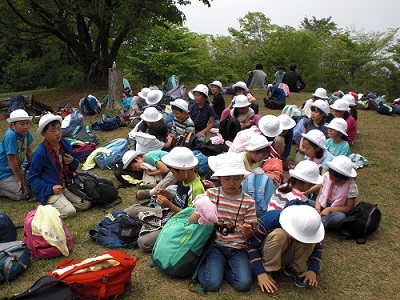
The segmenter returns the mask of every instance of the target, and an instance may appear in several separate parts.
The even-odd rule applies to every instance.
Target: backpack
[[[377,204],[371,204],[363,201],[359,203],[348,212],[346,217],[339,223],[338,227],[341,234],[342,235],[349,239],[356,239],[357,244],[363,244],[367,241],[367,236],[375,232],[379,227],[382,215],[379,209]]]
[[[269,86],[268,93],[270,94],[269,99],[274,100],[281,101],[285,101],[286,99],[286,95],[284,90],[280,88],[275,86],[271,86],[270,88]]]
[[[32,98],[32,101],[31,106],[35,112],[35,115],[41,115],[47,112],[53,112],[53,108],[43,103]]]
[[[169,91],[173,89],[174,88],[179,85],[179,77],[175,75],[172,75],[168,78],[166,86],[166,90]]]
[[[197,273],[197,269],[200,264],[211,248],[214,242],[215,236],[214,224],[188,224],[188,219],[194,211],[195,208],[187,207],[171,217],[163,227],[158,236],[152,251],[152,259],[154,264],[169,275],[173,277],[186,278],[192,275],[192,280]]]
[[[62,255],[58,248],[49,244],[42,236],[34,235],[32,233],[32,221],[36,213],[36,209],[29,212],[26,217],[24,223],[24,241],[30,253],[32,258],[41,259],[53,258]],[[72,238],[68,230],[65,225],[63,220],[61,216],[58,217],[61,219],[63,229],[66,237],[67,245],[68,250],[71,251],[73,246],[72,242]]]
[[[96,257],[83,260],[75,260],[68,258],[59,263],[56,269],[48,274],[57,278],[70,285],[78,284],[83,286],[83,295],[79,298],[80,300],[99,299],[116,299],[126,291],[131,285],[132,272],[136,265],[138,258],[130,256],[126,253],[116,250],[109,250]],[[104,262],[114,259],[119,264],[108,264]],[[88,271],[89,268],[94,271]]]
[[[81,141],[85,143],[92,143],[92,142],[96,144],[98,143],[98,139],[96,135],[92,132],[89,125],[78,125],[73,132],[71,136],[74,141]]]
[[[133,218],[121,210],[115,210],[106,215],[98,224],[97,229],[91,229],[88,231],[88,235],[95,243],[104,247],[113,248],[119,248],[123,247],[130,248],[137,248],[137,241],[142,225],[139,219]]]
[[[57,106],[56,114],[61,116],[62,118],[63,119],[73,112],[73,108],[67,103],[63,102],[59,102]]]
[[[306,123],[309,119],[305,116],[303,117],[301,117],[297,122],[294,128],[293,129],[293,141],[298,145],[300,145],[300,143],[302,136],[303,131],[304,133],[304,129],[305,121]]]
[[[87,157],[96,149],[96,145],[95,143],[91,143],[87,144],[81,141],[74,141],[76,142],[72,142],[71,144],[73,151],[73,157],[77,159],[80,163],[84,163],[85,162]]]
[[[17,234],[16,228],[9,216],[4,213],[0,213],[0,243],[8,242],[16,240]]]
[[[275,188],[273,181],[267,175],[263,173],[259,174],[253,173],[245,179],[242,186],[242,190],[249,195],[255,200],[256,208],[256,213],[258,218],[261,218],[267,210],[270,199],[274,192]]]
[[[90,95],[89,95],[86,97],[81,99],[79,103],[79,106],[83,113],[87,115],[96,115],[100,112],[101,108],[101,104],[100,103],[94,96]]]
[[[5,282],[9,282],[13,280],[26,270],[30,262],[30,254],[24,242],[20,241],[11,241],[13,242],[0,243],[0,283]]]
[[[123,169],[123,164],[122,159],[118,159],[120,160],[117,160],[113,169],[114,175],[121,184],[120,188],[121,187],[135,186],[136,184],[131,183],[122,176],[129,176],[133,178],[134,179],[141,180],[143,176],[143,171],[132,171],[125,169]]]
[[[390,106],[386,104],[382,104],[378,107],[377,112],[377,113],[385,115],[387,115],[391,116],[392,114],[393,108]]]
[[[78,126],[83,126],[84,121],[84,117],[83,116],[79,111],[78,109],[74,108],[71,113],[66,116],[65,117],[62,123],[62,136],[65,137],[72,136],[73,133]]]
[[[7,114],[10,115],[10,113],[17,109],[24,109],[25,111],[26,105],[26,100],[24,96],[19,94],[15,94],[17,95],[13,95],[10,97],[9,104]]]
[[[70,182],[67,186],[68,190],[77,195],[83,199],[90,201],[94,204],[109,204],[114,202],[118,197],[118,191],[110,180],[90,172],[77,172]]]
[[[127,139],[122,138],[118,138],[109,142],[103,146],[101,147],[106,149],[107,150],[111,150],[109,154],[103,153],[105,152],[100,152],[96,155],[94,159],[97,165],[102,169],[112,169],[114,166],[116,161],[122,157],[125,152],[128,151],[128,143]]]
[[[233,141],[237,134],[241,129],[240,122],[236,119],[228,118],[221,121],[219,127],[219,132],[224,140],[227,141]]]
[[[113,130],[119,128],[121,124],[121,120],[119,116],[117,116],[111,117],[105,114],[103,114],[102,118],[96,121],[96,122],[91,125],[92,130],[101,130],[108,131]]]
[[[278,100],[269,98],[264,98],[263,100],[266,107],[270,109],[283,109],[286,105],[286,101],[284,100]]]
[[[194,155],[195,155],[199,162],[197,171],[200,176],[203,176],[207,174],[210,170],[208,163],[208,157],[198,150],[193,150]]]

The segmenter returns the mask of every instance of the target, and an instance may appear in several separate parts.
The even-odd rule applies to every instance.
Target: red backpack
[[[36,209],[29,212],[26,217],[24,223],[24,241],[30,253],[32,258],[43,259],[49,258],[53,258],[62,255],[58,248],[47,243],[47,242],[42,236],[32,235],[32,221],[36,213]],[[71,236],[66,227],[63,221],[61,215],[60,217],[65,234],[67,243],[67,247],[70,252],[72,249],[72,240]]]
[[[126,252],[114,250],[109,250],[98,256],[90,259],[80,260],[75,260],[68,258],[62,261],[49,275],[57,278],[71,285],[83,285],[83,295],[79,298],[80,300],[91,299],[106,299],[110,297],[116,298],[124,293],[131,286],[131,274],[136,265],[138,258],[129,256]],[[105,261],[114,260],[118,262],[118,265],[104,265]],[[94,266],[101,263],[101,267],[95,268]],[[101,256],[108,255],[105,257]]]

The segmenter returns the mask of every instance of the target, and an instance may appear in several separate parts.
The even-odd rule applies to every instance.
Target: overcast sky
[[[302,20],[306,17],[310,19],[314,16],[318,19],[332,17],[332,21],[336,23],[339,28],[353,27],[358,30],[363,30],[368,32],[385,31],[389,28],[393,28],[400,27],[399,8],[400,4],[400,0],[285,0],[281,1],[255,0],[216,0],[212,1],[210,9],[200,1],[196,0],[192,0],[192,4],[187,6],[180,7],[185,14],[187,18],[185,25],[190,31],[200,33],[219,35],[228,35],[228,26],[239,30],[239,24],[238,19],[243,17],[249,12],[261,12],[267,17],[271,19],[271,23],[281,26],[287,25],[298,28]]]

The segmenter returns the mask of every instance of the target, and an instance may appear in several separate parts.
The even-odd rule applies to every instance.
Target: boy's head
[[[140,118],[144,121],[145,121],[148,126],[152,123],[154,123],[160,121],[162,118],[162,114],[154,107],[149,107],[145,109],[145,110],[140,116]]]
[[[25,110],[21,109],[17,109],[10,113],[10,115],[8,119],[7,117],[7,122],[9,123],[11,128],[19,135],[21,136],[25,136],[28,134],[29,130],[29,123],[32,119],[32,116],[29,116],[27,112]]]
[[[297,65],[295,64],[291,64],[290,67],[290,71],[295,71],[297,69]]]
[[[123,155],[122,159],[123,165],[123,169],[126,169],[131,171],[135,171],[137,172],[142,171],[142,169],[140,165],[144,162],[144,157],[142,152],[141,151],[133,150],[129,150]]]
[[[179,181],[184,181],[187,176],[187,172],[195,172],[195,168],[196,168],[199,162],[197,158],[194,154],[189,148],[185,147],[174,147],[168,154],[164,155],[161,159],[162,162],[169,167],[175,178]]]
[[[145,99],[147,104],[150,105],[155,105],[159,102],[160,102],[163,96],[163,92],[159,90],[149,90],[147,94]]]
[[[267,137],[268,140],[272,139],[272,140],[277,136],[283,131],[283,127],[281,122],[276,116],[272,115],[266,115],[261,118],[258,123],[258,127],[262,134]]]
[[[188,108],[188,104],[185,100],[181,99],[177,99],[169,104],[171,104],[171,107],[175,117],[180,121],[184,121],[187,118],[189,110]]]
[[[62,122],[62,117],[58,115],[54,115],[50,113],[41,117],[41,118],[39,122],[39,126],[37,130],[37,134],[41,135],[52,144],[58,143],[61,140],[62,136],[62,130],[61,126]]]
[[[279,73],[283,73],[285,70],[286,69],[282,66],[278,67],[278,69]]]
[[[335,157],[332,161],[327,163],[329,170],[330,179],[335,183],[339,185],[343,184],[346,181],[350,178],[353,178],[357,176],[357,174],[356,170],[352,167],[352,163],[350,158],[346,156],[342,155],[340,155]]]
[[[258,70],[262,70],[263,69],[263,65],[259,63],[259,64],[256,65],[256,69]]]
[[[211,91],[214,95],[224,91],[222,84],[220,81],[219,81],[216,80],[212,82],[208,85]]]
[[[198,105],[200,104],[201,105],[203,104],[209,99],[208,92],[209,91],[207,86],[203,84],[199,84],[192,90],[190,91],[193,93],[194,99],[193,97],[194,102]]]
[[[254,135],[250,138],[249,143],[246,147],[247,151],[251,152],[251,156],[254,161],[256,162],[260,162],[266,157],[270,154],[270,147],[272,144],[272,142],[269,142],[265,136],[261,135]]]
[[[311,130],[307,133],[302,133],[302,137],[304,137],[303,144],[304,151],[306,156],[313,158],[313,157],[320,158],[323,156],[323,153],[326,148],[325,145],[326,140],[325,136],[321,131],[317,129],[312,129],[314,130]]]

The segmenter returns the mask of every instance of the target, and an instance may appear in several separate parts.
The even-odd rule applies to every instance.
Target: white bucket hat
[[[160,150],[164,147],[164,143],[160,141],[153,135],[147,133],[141,132],[133,132],[134,130],[133,128],[132,131],[127,136],[136,140],[136,149],[137,151],[141,151],[142,153],[146,153],[150,151],[156,150]]]
[[[298,179],[302,181],[307,182],[314,184],[321,184],[323,179],[322,178],[319,173],[319,169],[318,165],[314,162],[308,160],[304,160],[300,162],[299,162],[293,170],[289,170],[290,176]]]
[[[259,129],[265,136],[273,138],[279,135],[283,130],[283,126],[281,122],[276,116],[272,115],[266,115],[261,118],[258,123],[258,127]]]
[[[295,127],[296,123],[290,116],[285,114],[282,114],[277,117],[282,124],[283,131],[284,130],[289,130]]]
[[[225,159],[224,158],[224,156],[230,155],[229,152],[225,152],[227,153],[223,153],[213,156],[209,156],[208,159],[208,164],[210,169],[214,172],[216,167],[217,161]]]
[[[266,137],[262,135],[261,135],[256,134],[252,135],[246,148],[247,151],[256,151],[261,149],[267,147],[271,146],[273,142],[269,142]]]
[[[123,165],[123,169],[126,169],[133,160],[139,155],[143,153],[143,152],[135,150],[127,150],[129,151],[125,152],[122,158]]]
[[[28,121],[32,120],[33,117],[28,115],[28,114],[25,110],[21,109],[17,109],[13,111],[10,114],[9,118],[7,118],[7,122],[10,124],[14,122],[21,121]]]
[[[150,90],[149,88],[142,88],[140,92],[138,94],[139,97],[146,100],[147,96],[147,95]]]
[[[235,83],[232,87],[233,89],[237,88],[241,88],[245,90],[247,93],[249,90],[245,82],[241,81],[239,81]]]
[[[171,102],[170,105],[173,106],[177,107],[188,113],[189,112],[188,105],[187,101],[186,101],[182,99],[176,99],[176,100]]]
[[[238,95],[234,97],[234,103],[233,108],[242,108],[250,106],[251,104],[248,100],[247,96],[243,95]]]
[[[312,96],[317,98],[326,100],[330,98],[327,95],[327,91],[323,88],[317,88],[313,94],[312,95]]]
[[[42,116],[39,121],[39,126],[37,130],[37,134],[41,134],[45,126],[54,121],[59,121],[61,126],[62,122],[62,117],[58,115],[54,115],[50,113],[49,113]]]
[[[223,176],[242,175],[246,175],[251,174],[245,168],[245,166],[243,160],[239,154],[233,152],[229,152],[222,156],[216,156],[219,158],[216,162],[214,166],[214,173],[211,177],[211,179],[215,179],[218,177]]]
[[[166,164],[167,166],[175,169],[184,170],[188,170],[193,168],[197,166],[199,162],[197,158],[194,154],[189,148],[185,147],[174,147],[169,153],[165,155],[161,158],[162,162]]]
[[[321,100],[319,99],[315,101],[311,104],[311,107],[316,107],[322,111],[325,115],[328,115],[330,112],[329,106],[327,102],[325,100]]]
[[[329,106],[334,110],[339,111],[349,111],[349,104],[346,100],[342,99],[339,99],[335,101],[333,105]]]
[[[163,96],[163,92],[159,90],[149,90],[147,94],[145,99],[147,104],[150,105],[154,105],[158,103],[162,98]]]
[[[333,170],[345,176],[353,178],[357,176],[357,172],[356,171],[352,166],[352,162],[350,158],[346,156],[342,155],[340,155],[335,157],[332,161],[327,163],[328,167]]]
[[[340,99],[345,100],[348,102],[349,106],[356,106],[355,99],[351,94],[346,94]]]
[[[222,91],[223,91],[223,87],[221,82],[216,80],[214,81],[208,84],[210,85],[208,85],[211,89],[211,86],[216,86],[220,88],[221,90]]]
[[[200,84],[198,85],[193,89],[191,91],[194,95],[194,92],[199,92],[205,95],[207,99],[209,98],[208,93],[209,91],[207,86],[203,84]]]
[[[142,120],[149,122],[156,122],[162,119],[162,114],[154,107],[149,107],[145,109],[145,111],[140,116]]]
[[[347,132],[347,122],[342,118],[334,118],[327,126],[327,127],[335,130],[338,131],[346,136],[348,136],[346,132]]]
[[[325,145],[326,139],[325,135],[321,131],[317,129],[313,129],[306,133],[302,133],[302,136],[308,140],[312,142],[322,149],[326,149]]]
[[[324,227],[321,221],[321,217],[315,209],[310,206],[306,205],[292,205],[282,210],[279,218],[279,222],[284,230],[293,238],[300,242],[309,244],[321,242],[324,239],[325,231]]]
[[[360,93],[356,96],[358,96],[358,99],[356,100],[361,100],[362,99],[364,95],[361,93]]]

